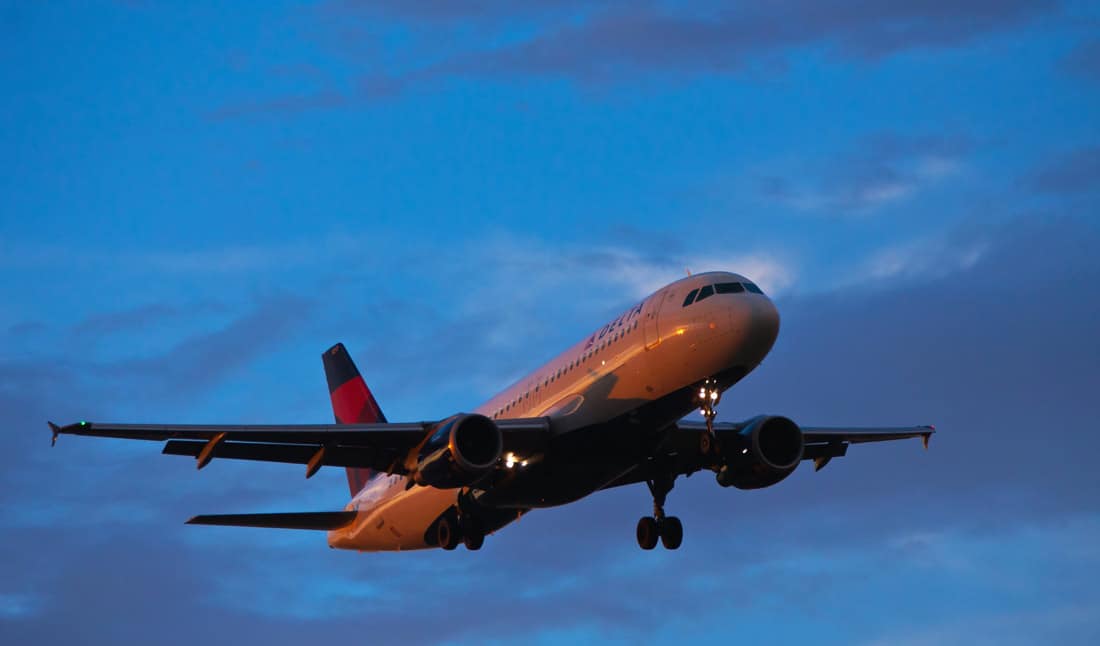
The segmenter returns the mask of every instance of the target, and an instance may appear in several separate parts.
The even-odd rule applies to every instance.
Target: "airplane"
[[[691,275],[664,286],[469,413],[458,413],[442,420],[390,424],[342,343],[322,353],[335,424],[245,425],[118,424],[83,421],[61,427],[49,421],[54,443],[61,434],[164,441],[163,454],[193,456],[200,470],[216,458],[304,464],[307,479],[324,466],[345,467],[351,498],[342,511],[198,515],[188,524],[324,530],[330,547],[369,552],[464,547],[478,551],[486,538],[532,510],[564,505],[609,488],[645,483],[653,496],[653,513],[638,520],[635,537],[641,549],[679,549],[684,535],[681,520],[665,513],[666,498],[678,477],[709,469],[720,486],[749,490],[773,486],[789,476],[802,461],[813,461],[815,472],[846,453],[851,444],[921,438],[926,450],[934,426],[855,428],[801,426],[783,415],[761,415],[736,423],[714,421],[722,393],[746,377],[770,353],[781,323],[775,305],[754,282],[737,273],[710,272]],[[703,422],[681,419],[697,409]]]

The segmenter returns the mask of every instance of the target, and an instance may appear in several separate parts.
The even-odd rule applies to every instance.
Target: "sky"
[[[832,644],[1093,644],[1100,641],[1100,478],[1097,468],[1100,373],[1100,12],[1094,3],[1055,0],[683,2],[328,1],[243,4],[133,2],[0,3],[0,433],[7,455],[0,483],[0,643],[297,643],[322,640],[433,643],[680,643],[687,639]],[[633,525],[652,505],[644,485],[596,494],[567,507],[536,511],[488,539],[482,551],[363,554],[327,549],[323,533],[183,526],[192,514],[341,509],[348,497],[342,469],[324,469],[308,482],[298,467],[216,461],[202,472],[152,443],[66,437],[51,449],[46,422],[312,423],[332,420],[319,353],[343,340],[391,421],[421,421],[471,409],[659,286],[693,271],[743,272],[773,296],[782,315],[781,335],[765,363],[722,399],[720,421],[781,413],[804,425],[937,424],[929,452],[914,442],[858,447],[817,474],[805,465],[776,487],[750,492],[721,489],[706,472],[678,481],[666,505],[686,526],[680,551],[639,551]]]

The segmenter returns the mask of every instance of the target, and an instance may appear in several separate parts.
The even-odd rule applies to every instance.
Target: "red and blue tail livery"
[[[337,424],[356,424],[387,423],[386,419],[372,393],[362,377],[343,344],[338,342],[322,355],[324,368],[328,384],[331,402]],[[372,469],[348,467],[346,471],[350,490],[353,496],[362,490],[373,474]]]

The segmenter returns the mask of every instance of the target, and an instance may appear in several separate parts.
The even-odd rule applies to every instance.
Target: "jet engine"
[[[739,430],[721,434],[720,441],[722,464],[716,475],[717,482],[724,487],[734,486],[740,489],[758,489],[776,484],[791,474],[798,465],[803,455],[804,441],[800,428],[788,418],[777,416],[760,416],[747,421]]]
[[[443,489],[469,486],[490,472],[499,460],[503,449],[502,435],[498,426],[490,418],[476,414],[458,414],[440,422],[430,432],[429,437],[420,450],[414,478],[416,483]]]

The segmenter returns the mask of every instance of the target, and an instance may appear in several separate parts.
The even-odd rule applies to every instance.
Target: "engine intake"
[[[800,428],[788,418],[777,416],[762,416],[749,420],[736,432],[721,438],[723,461],[716,478],[719,484],[726,487],[733,486],[742,489],[756,489],[774,485],[790,475],[798,465],[803,455],[804,441]]]
[[[469,486],[490,472],[499,461],[503,447],[502,435],[498,426],[490,418],[476,414],[459,414],[442,421],[431,430],[428,439],[420,450],[414,478],[416,483],[444,489]]]

